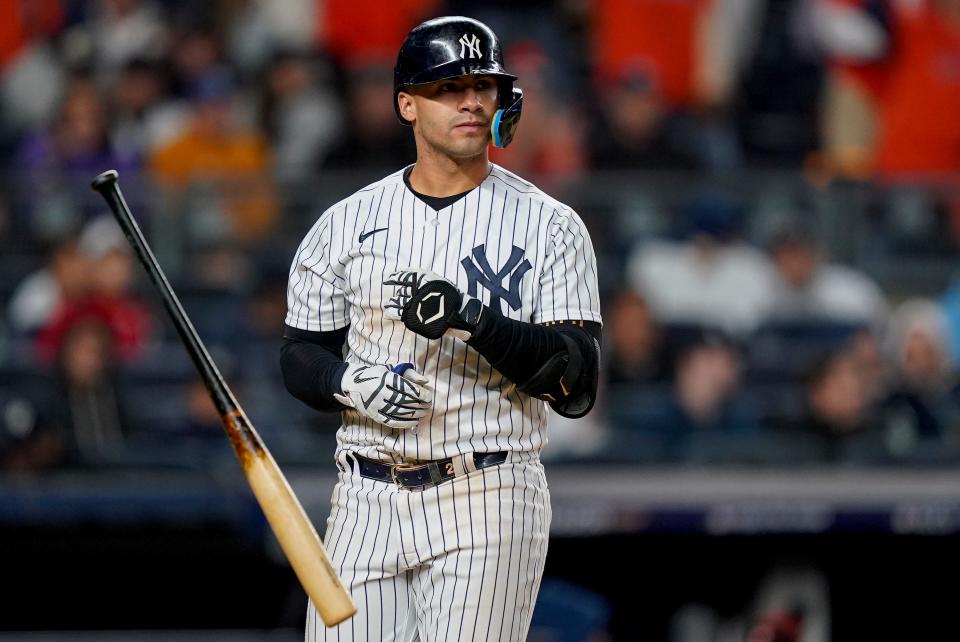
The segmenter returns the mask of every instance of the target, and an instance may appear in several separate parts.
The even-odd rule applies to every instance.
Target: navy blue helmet
[[[517,77],[505,71],[501,46],[495,33],[486,25],[474,19],[461,16],[448,16],[426,21],[410,31],[400,49],[394,71],[394,106],[400,122],[410,125],[400,114],[396,98],[399,93],[411,86],[469,75],[490,75],[496,77],[498,85],[498,109],[491,123],[493,143],[499,147],[506,147],[512,139],[519,121],[522,107],[522,91],[512,86]]]

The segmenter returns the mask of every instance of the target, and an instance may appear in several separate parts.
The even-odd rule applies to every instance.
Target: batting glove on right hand
[[[429,379],[409,367],[400,374],[383,365],[368,365],[349,364],[341,380],[341,389],[344,394],[334,394],[335,399],[346,406],[353,408],[362,415],[393,429],[407,429],[414,428],[420,419],[429,411],[432,401],[432,395],[427,386]]]
[[[438,339],[448,332],[463,341],[468,341],[476,330],[484,307],[480,301],[459,291],[453,282],[433,272],[408,268],[390,274],[383,284],[394,287],[393,292],[385,308],[385,317],[402,321],[408,329],[429,339]]]

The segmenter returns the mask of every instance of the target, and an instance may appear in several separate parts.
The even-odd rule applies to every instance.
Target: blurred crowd
[[[405,0],[375,5],[341,0],[8,0],[0,12],[0,466],[18,473],[128,461],[177,461],[224,451],[218,418],[120,234],[88,182],[106,168],[118,169],[127,196],[198,329],[260,429],[280,442],[281,456],[317,461],[330,455],[324,436],[336,421],[300,406],[283,391],[276,356],[285,309],[284,286],[291,252],[315,216],[337,198],[414,160],[411,135],[397,124],[392,103],[392,69],[396,50],[410,26],[435,15],[460,12],[488,22],[504,40],[506,64],[525,92],[525,112],[516,141],[492,159],[568,202],[585,218],[597,249],[606,326],[602,399],[588,422],[558,423],[547,456],[652,463],[939,463],[960,459],[960,282],[952,279],[960,226],[956,181],[960,153],[960,0],[535,0],[470,4],[454,0]]]

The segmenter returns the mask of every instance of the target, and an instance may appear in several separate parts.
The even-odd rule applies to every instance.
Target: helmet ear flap
[[[523,95],[522,90],[512,87],[508,101],[501,100],[500,105],[491,122],[492,141],[495,147],[504,148],[508,146],[514,137],[521,116]]]

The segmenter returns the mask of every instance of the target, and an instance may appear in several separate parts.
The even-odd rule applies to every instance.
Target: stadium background
[[[669,0],[443,1],[251,0],[3,0],[0,11],[0,566],[3,570],[0,639],[185,639],[297,639],[305,608],[303,595],[268,532],[187,357],[89,181],[105,168],[119,169],[124,192],[196,326],[320,529],[328,507],[335,417],[319,416],[286,395],[277,365],[287,267],[300,237],[325,206],[414,159],[409,131],[397,125],[391,103],[393,55],[408,28],[427,17],[454,12],[486,20],[504,39],[506,63],[526,93],[525,112],[515,144],[493,158],[574,207],[588,224],[597,251],[605,320],[604,373],[600,402],[587,421],[553,423],[546,459],[554,502],[553,540],[531,640],[816,641],[945,637],[954,629],[951,593],[960,520],[960,397],[956,380],[960,338],[960,282],[956,281],[960,220],[956,184],[960,148],[960,3],[954,0]]]

